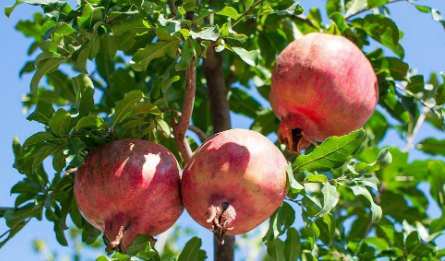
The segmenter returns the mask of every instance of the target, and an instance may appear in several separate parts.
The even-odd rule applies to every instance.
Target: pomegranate
[[[331,136],[339,136],[347,134],[361,127],[369,118],[372,114],[378,101],[378,85],[377,78],[369,61],[359,48],[353,43],[344,37],[319,33],[311,33],[289,44],[280,54],[277,59],[273,70],[271,91],[269,100],[275,113],[282,121],[278,131],[279,140],[288,147],[289,151],[297,152],[318,141],[322,141]]]
[[[201,225],[211,230],[223,244],[224,234],[233,235],[245,233],[253,229],[266,220],[277,208],[283,200],[287,193],[286,176],[287,161],[275,145],[264,136],[254,131],[239,129],[233,129],[216,134],[200,146],[189,163],[184,167],[181,189],[184,206],[193,219]]]
[[[86,220],[95,227],[103,231],[110,242],[107,251],[114,250],[119,250],[125,253],[128,246],[138,234],[148,234],[152,236],[158,235],[171,227],[183,212],[183,207],[180,192],[180,180],[181,170],[173,154],[163,146],[148,141],[136,139],[126,139],[112,142],[92,150],[85,158],[85,164],[77,171],[74,184],[74,193],[79,209]]]

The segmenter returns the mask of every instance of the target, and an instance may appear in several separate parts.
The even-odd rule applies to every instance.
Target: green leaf
[[[43,192],[42,189],[42,187],[38,184],[29,180],[25,179],[26,180],[21,181],[13,186],[11,189],[10,193],[12,194],[16,194],[29,193],[33,195],[37,195],[39,192]]]
[[[57,151],[65,147],[65,143],[59,144],[49,144],[49,143],[44,145],[35,152],[35,156],[32,165],[32,169],[33,171],[36,170],[39,165],[48,157],[53,154]]]
[[[151,236],[144,234],[138,234],[131,244],[127,249],[127,254],[132,255],[139,257],[144,260],[149,260],[156,255],[156,253],[151,247],[152,242],[153,238]]]
[[[269,241],[265,244],[267,245],[267,249],[268,257],[271,259],[269,260],[278,261],[286,261],[286,259],[284,253],[285,247],[285,243],[281,240],[278,238],[277,238],[272,241]]]
[[[111,125],[111,129],[113,130],[115,126],[115,125],[120,123],[128,117],[130,116],[137,103],[143,98],[145,97],[144,93],[139,90],[135,90],[130,92],[125,95],[124,99],[116,103],[116,109],[113,118],[113,124]]]
[[[158,58],[164,56],[168,52],[170,48],[177,49],[179,45],[179,41],[174,41],[168,42],[164,41],[160,41],[152,44],[147,45],[144,49],[141,49],[137,51],[130,62],[134,70],[139,71],[145,71],[149,64],[153,59]]]
[[[316,216],[318,216],[322,217],[330,213],[331,210],[335,207],[338,202],[338,198],[339,198],[337,191],[337,189],[335,185],[330,184],[330,182],[325,182],[323,187],[322,187],[321,191],[323,194],[323,207],[320,211]]]
[[[355,196],[363,195],[371,204],[372,218],[372,222],[376,222],[380,220],[382,216],[382,211],[381,207],[375,204],[373,200],[373,198],[370,192],[362,185],[357,184],[349,187],[353,192]]]
[[[21,145],[19,140],[17,136],[16,135],[13,139],[12,146],[13,152],[15,157],[18,157],[20,155],[22,146]]]
[[[202,244],[202,240],[198,237],[194,237],[188,241],[185,245],[177,260],[178,261],[202,261],[206,259],[206,253],[202,250],[200,249]]]
[[[35,111],[28,116],[27,120],[31,121],[35,121],[48,125],[49,121],[53,116],[55,112],[55,111],[52,105],[43,101],[39,100],[37,105]]]
[[[307,177],[306,175],[306,180],[310,182],[313,182],[324,183],[328,181],[328,177],[327,176],[322,174],[318,174],[317,172],[313,173],[308,173]]]
[[[430,184],[430,192],[435,201],[438,203],[441,208],[445,206],[445,176],[442,174],[445,173],[445,163],[441,161],[437,160],[432,160],[428,162],[428,181]]]
[[[81,50],[76,60],[76,63],[79,70],[83,73],[88,74],[88,71],[86,66],[87,64],[88,59],[91,60],[96,56],[99,50],[100,46],[101,39],[96,32],[89,38],[91,38],[87,43]]]
[[[57,111],[51,119],[49,120],[48,125],[51,129],[53,133],[59,137],[62,137],[68,134],[71,130],[71,118],[72,120],[70,113],[65,110],[61,108],[57,110]]]
[[[103,255],[102,255],[98,257],[95,261],[110,261],[110,259]]]
[[[340,13],[341,15],[342,5],[342,1],[340,0],[328,0],[326,3],[326,9],[329,19],[335,13]]]
[[[22,149],[25,149],[30,146],[35,144],[47,141],[51,141],[57,139],[59,139],[49,132],[38,132],[34,134],[27,139],[22,146]]]
[[[13,10],[19,5],[23,3],[29,4],[32,5],[47,5],[55,3],[62,3],[65,1],[61,0],[17,0],[13,6],[5,7],[4,11],[6,16],[9,18]]]
[[[192,36],[192,39],[200,39],[204,40],[215,41],[220,37],[220,33],[217,27],[215,26],[210,26],[212,27],[208,27],[201,31],[193,31],[195,30],[190,31],[190,35]]]
[[[86,29],[90,29],[98,22],[102,20],[102,11],[103,7],[96,8],[94,7],[89,3],[85,5],[84,4],[82,15],[79,17],[77,17],[77,23],[80,28]]]
[[[9,230],[9,233],[5,233],[4,237],[6,234],[9,236],[4,239],[4,240],[0,242],[0,248],[1,248],[12,238],[30,221],[28,220],[26,221],[24,221],[14,226],[14,227]]]
[[[229,93],[229,104],[230,108],[233,112],[253,118],[257,116],[259,112],[263,110],[263,108],[259,102],[250,95],[250,94],[243,90],[238,88],[232,88]]]
[[[184,47],[182,50],[181,57],[180,61],[176,64],[175,69],[177,71],[185,70],[187,68],[191,65],[191,62],[193,58],[193,49],[189,41],[185,41],[184,43]]]
[[[292,168],[292,165],[293,164],[289,163],[286,170],[287,174],[287,179],[289,183],[289,191],[292,193],[298,193],[305,188],[305,187],[298,182],[295,179]]]
[[[339,137],[333,137],[329,138],[316,148],[308,155],[299,155],[293,165],[295,171],[328,171],[342,166],[348,159],[352,157],[361,146],[365,138],[365,132],[362,128],[347,135]]]
[[[368,8],[374,8],[387,4],[390,0],[367,0]]]
[[[288,229],[287,233],[287,237],[285,242],[285,246],[284,253],[286,259],[284,259],[290,261],[294,261],[296,260],[300,257],[301,251],[301,247],[300,236],[298,232],[295,228],[292,227]]]
[[[268,242],[272,241],[281,235],[285,233],[291,227],[295,220],[295,211],[287,202],[283,202],[279,208],[273,213],[269,220],[269,228],[264,237],[263,236],[263,241]]]
[[[355,27],[363,29],[367,34],[377,41],[381,43],[385,46],[389,48],[397,55],[401,58],[405,57],[403,48],[399,45],[399,38],[400,34],[397,26],[392,20],[388,18],[383,15],[376,14],[372,14],[365,17],[353,20],[352,22]]]
[[[367,0],[348,0],[346,6],[346,12],[345,17],[347,17],[352,15],[356,13],[367,6]]]
[[[128,32],[136,33],[140,34],[148,32],[151,27],[142,17],[133,17],[132,19],[126,20],[121,20],[111,26],[113,33],[113,35],[118,36]],[[132,35],[134,34],[130,34],[128,35]]]
[[[41,204],[35,205],[34,203],[30,203],[20,208],[12,210],[6,212],[4,216],[6,223],[9,228],[13,228],[23,222],[27,219],[33,216],[42,210],[43,205]]]
[[[64,148],[61,148],[52,155],[54,155],[52,165],[53,163],[53,168],[58,172],[62,172],[63,168],[66,166],[66,162],[64,152]]]
[[[426,153],[433,155],[440,155],[445,156],[445,140],[438,140],[434,138],[428,138],[419,142],[416,147]]]
[[[226,16],[232,18],[234,20],[238,19],[239,15],[236,9],[232,7],[228,6],[226,6],[220,11],[219,11],[215,13],[224,16]]]
[[[85,116],[80,119],[77,123],[76,127],[76,131],[79,131],[83,129],[103,130],[107,130],[108,128],[108,126],[106,122],[100,117],[96,115],[94,116]]]
[[[255,117],[254,121],[250,127],[251,130],[258,132],[265,136],[271,133],[276,131],[278,129],[280,121],[279,120],[275,115],[272,109],[271,108],[258,112]]]
[[[80,74],[79,76],[72,78],[72,82],[76,97],[76,103],[72,106],[78,110],[80,116],[87,115],[93,106],[94,104],[94,85],[90,78],[84,74]]]
[[[118,41],[117,37],[109,34],[105,34],[102,36],[101,43],[103,52],[104,50],[105,55],[109,60],[113,60],[117,52],[118,48]]]
[[[31,92],[35,94],[37,91],[40,82],[43,77],[44,76],[48,73],[53,72],[58,69],[60,64],[64,62],[67,59],[64,57],[61,57],[57,58],[51,58],[39,63],[38,66],[37,70],[34,75],[31,81],[30,88],[31,88]]]
[[[258,50],[256,50],[248,51],[243,48],[239,47],[233,47],[231,48],[243,61],[252,66],[256,66],[256,65],[258,61],[258,57],[259,55]]]
[[[84,152],[82,151],[86,148],[86,144],[83,142],[78,138],[70,138],[68,141],[67,147],[68,151],[67,154],[67,158],[66,158],[70,166],[75,167],[79,167],[83,165],[84,163],[83,156]]]

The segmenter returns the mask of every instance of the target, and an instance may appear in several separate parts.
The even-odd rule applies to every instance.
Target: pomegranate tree
[[[330,136],[338,136],[347,134],[361,127],[369,118],[372,114],[378,101],[378,82],[372,66],[366,57],[356,45],[344,37],[340,36],[317,33],[311,33],[289,44],[279,55],[274,66],[272,77],[272,85],[269,99],[274,112],[282,121],[278,133],[280,142],[288,146],[289,151],[297,152],[309,146],[311,142],[322,141]]]
[[[286,175],[287,161],[275,145],[265,137],[254,131],[238,129],[233,129],[216,134],[210,138],[197,150],[192,159],[184,168],[182,184],[182,196],[184,205],[193,219],[201,225],[211,230],[221,241],[225,233],[232,235],[245,233],[256,227],[272,215],[287,194]]]
[[[89,153],[85,158],[85,164],[79,168],[75,177],[74,191],[79,209],[87,221],[94,226],[104,232],[110,242],[107,250],[119,250],[125,253],[128,246],[138,234],[148,234],[152,236],[158,235],[171,227],[183,212],[180,191],[180,168],[173,154],[163,146],[147,141],[136,139],[127,139],[112,142],[97,148]]]

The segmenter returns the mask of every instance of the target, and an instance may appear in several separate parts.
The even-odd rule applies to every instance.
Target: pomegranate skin
[[[289,44],[280,54],[277,59],[273,70],[271,91],[269,99],[274,112],[282,121],[278,133],[280,142],[288,146],[289,150],[297,152],[301,149],[308,147],[311,142],[322,141],[331,136],[339,136],[347,134],[361,127],[369,118],[372,114],[378,101],[378,81],[370,62],[356,45],[344,37],[319,33],[311,33]]]
[[[79,209],[86,220],[104,233],[111,243],[108,249],[120,250],[125,253],[127,248],[138,234],[144,233],[153,236],[160,234],[172,226],[183,212],[180,189],[181,170],[173,154],[163,146],[148,141],[136,139],[126,139],[112,142],[97,148],[90,152],[85,158],[85,164],[79,168],[75,177],[74,188],[74,193]]]
[[[181,189],[184,206],[193,219],[198,223],[214,232],[217,237],[221,239],[225,233],[230,235],[243,234],[253,229],[270,217],[286,196],[288,189],[286,182],[286,171],[287,161],[275,145],[262,135],[254,131],[239,129],[233,129],[216,134],[205,142],[197,151],[191,160],[184,168]]]

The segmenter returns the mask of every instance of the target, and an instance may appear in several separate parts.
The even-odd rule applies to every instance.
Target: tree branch
[[[179,121],[173,127],[173,131],[178,148],[182,156],[184,163],[186,163],[191,159],[192,155],[192,151],[188,143],[185,135],[191,121],[195,98],[196,84],[196,69],[194,66],[194,60],[193,58],[189,66],[186,70],[186,83],[182,113],[180,114]]]
[[[231,128],[230,115],[230,111],[227,99],[227,89],[225,83],[224,74],[222,64],[222,53],[216,53],[213,48],[208,48],[207,55],[207,59],[204,60],[203,69],[207,82],[208,97],[210,101],[210,106],[212,117],[212,121],[214,128],[214,132],[217,133]]]
[[[208,138],[206,134],[199,128],[195,126],[189,124],[188,129],[194,132],[200,139],[203,143]],[[181,112],[172,108],[162,108],[159,110],[164,111],[169,111],[173,113],[178,117],[176,118],[180,118],[182,114]]]
[[[227,98],[227,89],[225,85],[224,73],[222,63],[222,53],[216,53],[214,48],[208,48],[207,57],[204,61],[203,66],[203,70],[207,83],[208,97],[210,101],[210,107],[212,118],[212,122],[214,129],[214,133],[216,133],[227,130],[231,128],[230,115],[230,110]],[[214,237],[214,261],[234,261],[234,255],[235,237],[226,235],[224,237],[224,245],[221,245],[219,241]]]

